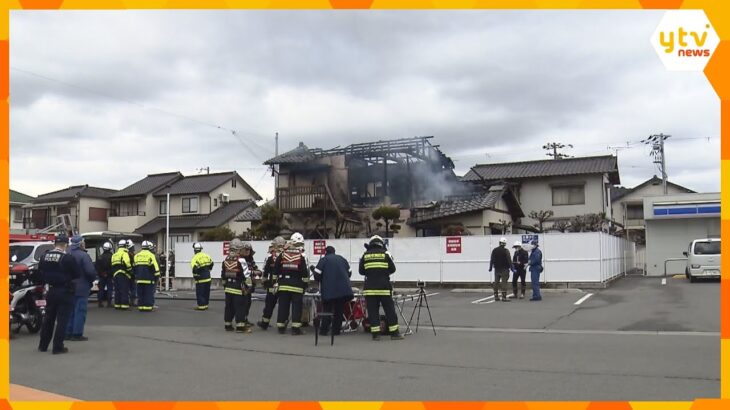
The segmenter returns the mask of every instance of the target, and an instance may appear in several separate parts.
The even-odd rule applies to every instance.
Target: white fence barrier
[[[498,245],[500,236],[461,236],[459,253],[447,253],[447,237],[407,238],[390,238],[388,248],[396,261],[397,270],[392,280],[404,282],[426,281],[430,283],[484,283],[493,281],[493,272],[488,272],[491,250]],[[545,269],[541,277],[542,281],[560,283],[605,283],[634,268],[634,244],[624,239],[602,233],[593,232],[589,233],[560,233],[538,234]],[[333,246],[338,254],[346,258],[353,267],[353,280],[359,281],[358,268],[359,259],[364,251],[365,238],[357,239],[334,239],[325,241],[327,246]],[[175,243],[175,270],[177,278],[192,278],[190,263],[193,254],[192,243]],[[223,258],[224,242],[202,242],[205,252],[209,254],[215,263],[213,277],[218,278]],[[269,241],[252,241],[256,261],[261,268],[267,255]],[[321,256],[314,254],[314,240],[306,240],[305,249],[311,264],[315,264]],[[510,252],[515,241],[522,241],[523,235],[506,235]]]

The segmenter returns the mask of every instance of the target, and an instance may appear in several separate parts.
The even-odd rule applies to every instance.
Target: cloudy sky
[[[575,146],[564,152],[576,156],[618,153],[622,185],[633,186],[657,174],[646,146],[637,142],[656,132],[673,135],[667,143],[667,168],[672,181],[699,191],[719,191],[720,101],[701,72],[667,72],[648,41],[663,13],[656,11],[210,11],[12,11],[10,20],[11,36],[10,188],[34,195],[80,184],[120,189],[150,173],[180,170],[187,175],[209,166],[212,172],[235,169],[265,197],[273,198],[273,180],[261,162],[274,155],[274,133],[280,134],[280,152],[287,151],[303,140],[309,147],[329,148],[350,143],[427,135],[455,160],[457,174],[464,174],[473,164],[547,158],[541,146],[551,140]]]

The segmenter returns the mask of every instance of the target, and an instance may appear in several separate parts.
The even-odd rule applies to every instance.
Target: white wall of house
[[[78,225],[77,229],[82,233],[87,232],[101,231],[108,230],[108,222],[105,217],[104,220],[91,220],[89,208],[98,208],[107,210],[107,217],[110,206],[109,201],[105,199],[93,198],[85,198],[81,197],[79,201],[78,209],[79,213],[78,218]]]
[[[235,186],[234,188],[231,180],[227,182],[210,192],[211,204],[211,212],[212,212],[221,207],[222,203],[220,199],[221,194],[228,194],[229,201],[239,200],[254,199],[253,193],[245,187],[245,186],[237,177]]]
[[[625,226],[644,226],[645,224],[643,218],[633,219],[626,218],[625,206],[630,205],[643,207],[643,199],[646,197],[659,196],[663,196],[663,188],[661,184],[655,185],[649,184],[625,196],[620,198],[612,204],[613,217],[615,221]],[[676,187],[668,184],[668,195],[681,194],[685,192]]]
[[[604,189],[603,175],[580,175],[576,176],[565,176],[526,180],[521,183],[518,196],[524,213],[528,215],[531,211],[550,210],[554,212],[553,218],[568,218],[589,213],[598,213],[606,211],[606,193]],[[569,205],[553,205],[553,186],[563,186],[566,185],[584,186],[584,203]],[[537,221],[526,216],[521,222],[526,225],[534,225]]]
[[[226,226],[230,229],[237,235],[239,235],[247,231],[247,230],[251,228],[251,221],[236,222],[234,217]]]

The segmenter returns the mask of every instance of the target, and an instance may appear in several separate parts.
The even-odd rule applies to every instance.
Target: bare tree
[[[538,229],[539,232],[544,232],[544,226],[545,222],[551,218],[555,213],[551,210],[541,210],[539,211],[533,211],[529,212],[528,217],[537,221],[537,224],[533,225]]]

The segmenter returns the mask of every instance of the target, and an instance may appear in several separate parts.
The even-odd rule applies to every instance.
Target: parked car
[[[36,242],[21,242],[11,243],[9,246],[9,257],[10,279],[12,285],[14,280],[19,280],[18,275],[12,272],[14,267],[18,265],[24,265],[30,276],[37,274],[37,268],[40,258],[45,252],[54,248],[53,242],[45,241],[40,241]]]
[[[721,273],[720,268],[721,244],[721,239],[717,238],[696,239],[689,243],[688,250],[682,253],[688,258],[685,273],[690,282],[695,282],[697,278],[720,278]]]

